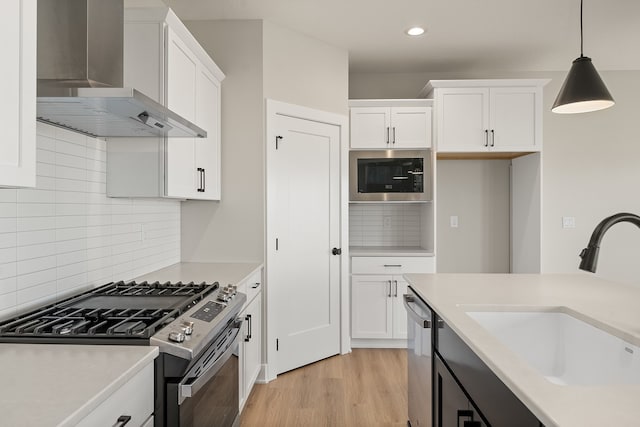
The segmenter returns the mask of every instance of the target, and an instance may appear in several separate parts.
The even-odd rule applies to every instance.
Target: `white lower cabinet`
[[[154,395],[154,363],[152,361],[137,373],[127,382],[110,396],[87,416],[77,424],[80,427],[110,426],[119,425],[123,425],[135,427],[153,425]],[[125,425],[124,422],[129,416],[130,419]],[[148,423],[151,418],[151,424]]]
[[[262,364],[262,291],[261,293],[262,284],[261,269],[238,285],[238,291],[247,294],[247,302],[241,311],[240,316],[243,320],[243,325],[240,345],[239,366],[240,371],[239,376],[239,405],[241,411],[260,373]]]
[[[407,337],[407,324],[406,311],[403,304],[403,296],[407,291],[407,282],[403,279],[402,274],[407,273],[431,273],[435,271],[433,257],[352,257],[351,293],[351,334],[353,347],[396,347],[404,344]]]
[[[406,319],[402,317],[402,294],[406,292],[406,282],[399,276],[364,275],[352,277],[352,338],[380,339],[393,338],[401,338],[406,339]]]

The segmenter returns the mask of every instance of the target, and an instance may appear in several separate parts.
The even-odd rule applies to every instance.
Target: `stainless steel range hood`
[[[142,137],[157,136],[180,137],[206,137],[206,131],[133,88],[123,88],[123,57],[124,13],[123,0],[38,0],[38,57],[37,120],[92,136],[105,137]]]

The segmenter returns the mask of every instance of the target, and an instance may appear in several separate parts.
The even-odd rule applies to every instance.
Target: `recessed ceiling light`
[[[421,27],[411,27],[405,31],[406,34],[410,36],[419,36],[425,33],[425,30]]]

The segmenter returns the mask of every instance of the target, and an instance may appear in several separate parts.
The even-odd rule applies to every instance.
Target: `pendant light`
[[[583,0],[581,0],[580,9],[580,57],[574,60],[568,74],[552,107],[552,112],[563,114],[581,113],[600,110],[613,106],[615,102],[604,83],[597,72],[590,58],[583,55]]]

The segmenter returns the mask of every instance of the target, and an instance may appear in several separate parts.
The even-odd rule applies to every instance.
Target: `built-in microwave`
[[[428,201],[432,199],[431,160],[431,150],[382,150],[380,151],[350,151],[350,201],[359,202],[392,201]]]

